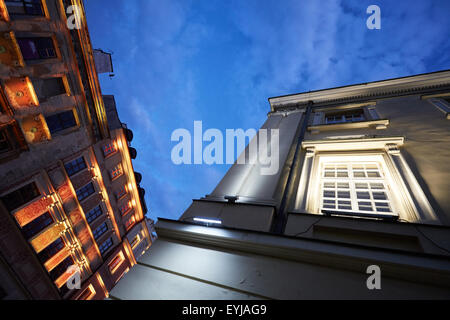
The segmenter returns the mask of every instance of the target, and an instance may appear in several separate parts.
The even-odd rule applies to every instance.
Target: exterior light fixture
[[[240,198],[237,196],[233,196],[227,195],[223,197],[230,203],[234,203]]]
[[[222,223],[221,220],[212,219],[204,218],[194,217],[193,220],[195,221],[202,222],[208,224],[218,224],[220,225]]]

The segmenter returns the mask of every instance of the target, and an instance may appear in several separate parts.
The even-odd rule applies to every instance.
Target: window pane
[[[45,213],[41,215],[35,219],[24,226],[22,228],[22,232],[24,236],[27,240],[38,234],[40,232],[53,223],[53,219],[49,212],[45,212]]]
[[[87,168],[86,164],[84,160],[84,157],[80,157],[68,163],[67,163],[64,165],[68,175],[71,176],[81,171],[86,168]]]
[[[40,195],[40,193],[35,183],[33,182],[18,189],[6,195],[1,197],[6,207],[10,212],[30,201],[34,199]]]
[[[45,117],[50,133],[56,133],[63,130],[76,126],[76,120],[74,114],[72,110],[67,111],[63,112],[60,113]]]
[[[76,192],[78,200],[81,201],[83,200],[95,192],[94,186],[93,186],[92,182],[87,185],[77,190]]]
[[[100,206],[97,206],[97,207],[91,210],[86,214],[86,218],[89,224],[90,223],[92,222],[103,213]]]

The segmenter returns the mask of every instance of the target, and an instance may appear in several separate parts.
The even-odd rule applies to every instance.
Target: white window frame
[[[349,155],[323,156],[319,157],[318,172],[317,178],[319,179],[318,183],[319,201],[319,212],[323,214],[323,210],[342,214],[343,215],[353,215],[380,218],[394,218],[398,217],[398,212],[390,186],[394,184],[387,173],[388,169],[385,165],[382,155],[372,154],[367,155]],[[391,210],[390,212],[377,212],[375,209],[375,202],[370,198],[367,200],[357,199],[357,192],[363,192],[357,190],[353,185],[357,183],[380,183],[384,186],[382,190],[386,193],[388,201],[376,201],[388,203]],[[349,187],[344,190],[336,186],[336,192],[349,192],[350,198],[346,199],[340,199],[336,194],[335,201],[346,201],[350,202],[351,209],[347,210],[342,210],[337,207],[334,209],[324,208],[324,183],[333,181],[339,183],[348,183]],[[365,166],[369,164],[375,165],[379,168],[376,171],[380,173],[380,177],[366,178],[353,177],[352,165],[359,165]],[[331,164],[335,165],[346,164],[348,177],[332,177],[328,178],[323,175],[325,166]],[[374,208],[371,212],[367,211],[359,210],[358,201],[363,202],[371,202]],[[368,191],[370,196],[373,191]]]
[[[404,143],[404,137],[385,137],[381,138],[361,138],[328,140],[303,141],[302,146],[306,151],[296,197],[292,212],[321,214],[320,209],[320,163],[330,157],[334,159],[341,157],[347,157],[347,159],[374,159],[381,162],[393,196],[391,200],[400,221],[417,222],[421,223],[440,224],[440,222],[399,149]]]

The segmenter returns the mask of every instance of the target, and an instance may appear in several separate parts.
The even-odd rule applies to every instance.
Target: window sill
[[[389,124],[389,119],[381,119],[377,120],[362,121],[345,123],[329,124],[310,126],[307,129],[313,134],[318,133],[322,131],[326,131],[346,129],[368,128],[381,129],[386,129]]]

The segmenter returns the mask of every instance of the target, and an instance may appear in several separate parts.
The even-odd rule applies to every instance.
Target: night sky
[[[269,110],[268,97],[431,72],[450,68],[450,1],[359,1],[241,0],[237,1],[219,0],[84,0],[92,46],[112,53],[115,76],[111,79],[105,74],[100,75],[102,93],[115,95],[120,118],[134,131],[133,145],[138,151],[137,159],[133,161],[135,169],[143,174],[142,186],[146,189],[146,200],[151,219],[159,217],[178,219],[194,198],[199,198],[211,192],[231,165],[174,165],[171,160],[171,150],[177,144],[169,139],[176,128],[185,128],[192,132],[195,119],[203,121],[203,131],[215,127],[224,133],[227,128],[258,129],[263,123]],[[368,30],[366,8],[373,3],[381,8],[381,30]]]

